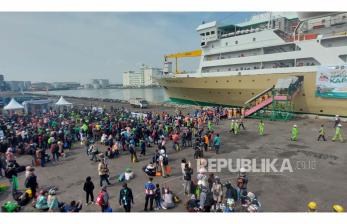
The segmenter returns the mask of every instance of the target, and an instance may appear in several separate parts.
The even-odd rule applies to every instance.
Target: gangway
[[[272,120],[287,120],[293,118],[293,100],[298,93],[300,92],[303,80],[302,76],[291,76],[286,78],[280,79],[277,81],[276,85],[268,88],[245,102],[245,109],[244,116],[247,117],[251,116],[257,118],[266,119],[264,118],[269,118]]]

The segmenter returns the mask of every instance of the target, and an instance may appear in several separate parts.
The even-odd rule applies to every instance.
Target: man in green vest
[[[335,134],[332,140],[333,141],[334,141],[338,138],[340,141],[341,142],[345,141],[344,140],[342,136],[341,130],[342,126],[341,124],[338,124],[336,128]]]
[[[237,119],[234,123],[234,134],[237,135],[240,131],[239,121]]]
[[[326,141],[325,134],[325,129],[323,124],[322,124],[319,130],[319,135],[317,141],[321,141],[320,140],[322,137],[324,141]]]
[[[230,124],[230,132],[232,132],[233,134],[234,130],[235,122],[233,119]]]
[[[258,125],[258,131],[260,136],[263,136],[264,135],[264,131],[265,125],[263,121],[264,120],[260,120],[259,124]]]
[[[292,133],[291,140],[293,141],[297,141],[298,137],[298,134],[299,132],[296,124],[294,124],[292,129]]]

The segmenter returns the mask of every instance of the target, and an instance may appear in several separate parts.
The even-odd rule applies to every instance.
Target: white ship
[[[237,24],[220,26],[217,21],[202,24],[197,27],[197,31],[201,37],[201,49],[196,51],[167,55],[163,75],[159,82],[165,89],[172,101],[202,105],[222,105],[244,107],[247,103],[249,111],[249,115],[263,108],[268,106],[276,100],[283,99],[290,100],[294,112],[347,116],[347,69],[345,65],[347,61],[347,13],[339,12],[327,12],[323,13],[267,13],[254,16],[248,21]],[[177,57],[200,56],[200,63],[196,73],[183,73],[178,70]],[[176,69],[172,72],[172,63],[167,60],[171,58],[176,59]],[[268,99],[268,103],[263,102]]]

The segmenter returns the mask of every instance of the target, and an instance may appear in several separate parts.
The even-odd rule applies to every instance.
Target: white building
[[[142,65],[142,66],[139,72],[132,71],[128,71],[123,73],[123,86],[145,86],[158,85],[157,81],[156,81],[161,75],[162,71],[161,69]]]
[[[123,73],[123,86],[142,86],[144,85],[143,73],[139,72],[132,71],[128,71]]]

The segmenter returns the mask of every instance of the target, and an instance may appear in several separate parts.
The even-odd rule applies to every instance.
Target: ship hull
[[[244,103],[255,95],[276,84],[278,79],[290,76],[304,76],[303,85],[301,91],[293,100],[294,108],[294,112],[323,115],[334,115],[338,114],[342,116],[347,116],[347,99],[342,99],[322,98],[316,96],[316,72],[307,72],[305,73],[267,74],[255,75],[230,76],[214,77],[187,77],[163,78],[159,80],[160,85],[163,86],[167,94],[172,101],[182,103],[186,103],[194,105],[219,105],[243,107]]]

